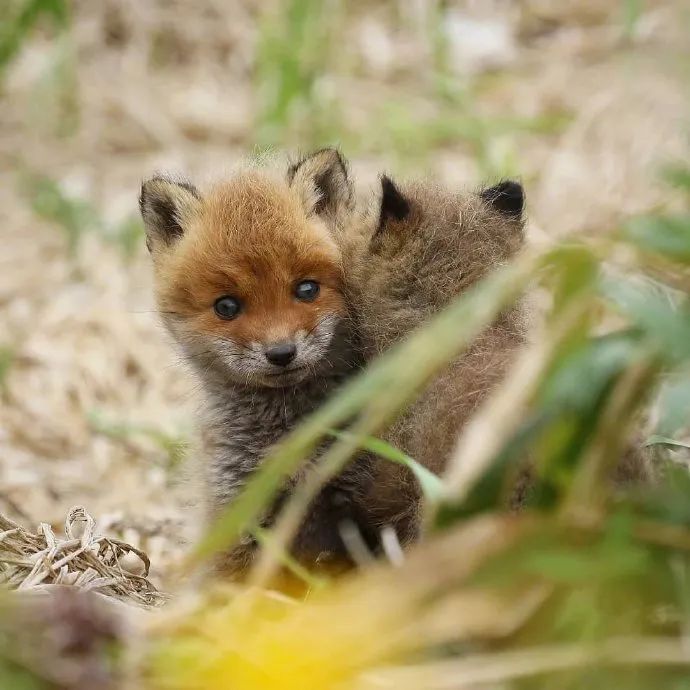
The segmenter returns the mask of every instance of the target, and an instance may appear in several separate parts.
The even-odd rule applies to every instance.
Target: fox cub
[[[524,243],[524,193],[520,184],[508,181],[475,193],[455,193],[424,181],[400,185],[383,175],[379,202],[347,236],[343,251],[348,268],[346,278],[348,297],[356,322],[365,360],[371,359],[392,344],[406,337],[414,328],[518,252]],[[476,339],[470,348],[440,373],[384,435],[384,439],[436,473],[442,473],[464,424],[505,374],[515,353],[525,343],[524,313],[520,305],[504,313]],[[418,534],[420,499],[417,484],[405,467],[377,460],[363,501],[369,521],[374,526],[392,525],[403,543],[414,540]]]
[[[189,183],[157,176],[142,184],[140,206],[154,269],[155,296],[164,322],[202,386],[203,408],[200,417],[208,511],[210,519],[234,498],[270,448],[312,410],[351,372],[361,364],[354,345],[346,303],[342,254],[336,241],[353,207],[353,194],[344,162],[336,151],[325,150],[291,166],[287,173],[258,166],[241,172],[203,194]],[[323,551],[343,551],[337,524],[352,518],[337,491],[326,488],[314,505],[293,546],[297,553],[313,558]],[[224,557],[218,568],[240,574],[250,564],[256,544],[249,536],[242,545]],[[347,484],[347,473],[339,481]]]

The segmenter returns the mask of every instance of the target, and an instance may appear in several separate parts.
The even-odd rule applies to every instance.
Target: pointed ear
[[[513,219],[522,219],[525,202],[525,197],[524,190],[521,184],[515,181],[505,180],[494,186],[487,188],[480,192],[482,199],[499,212]]]
[[[353,199],[353,193],[352,184],[349,178],[347,162],[340,152],[333,148],[325,148],[303,158],[289,167],[287,177],[289,185],[298,192],[307,212],[323,216],[335,216],[340,212],[351,207]]]
[[[201,196],[194,186],[184,181],[179,181],[164,177],[155,177],[142,184],[139,200],[140,211],[143,219],[146,233],[146,243],[149,251],[171,245],[184,234],[185,228],[200,206]]]
[[[382,175],[380,179],[382,191],[378,225],[375,235],[379,234],[385,227],[389,219],[400,221],[406,218],[410,212],[410,204],[391,179],[387,175]]]

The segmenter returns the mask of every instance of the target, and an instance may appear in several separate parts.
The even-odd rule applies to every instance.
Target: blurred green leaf
[[[684,190],[690,192],[690,168],[689,166],[681,164],[667,166],[664,170],[663,175],[664,179],[670,184],[676,187]]]
[[[615,429],[601,429],[601,421],[618,383],[632,368],[642,362],[644,356],[635,332],[620,332],[586,341],[573,350],[562,355],[551,370],[535,402],[533,417],[542,422],[531,443],[530,454],[534,468],[534,484],[527,498],[528,505],[545,509],[555,508],[576,483],[574,479],[587,469],[582,464],[592,451],[603,452],[599,445],[603,433],[611,447],[605,451],[610,464],[615,464],[615,457],[622,454],[628,420]],[[631,405],[639,405],[644,401],[636,396]],[[599,486],[603,494],[606,487]]]
[[[634,533],[635,519],[627,506],[607,516],[601,525],[582,529],[553,517],[533,523],[533,529],[525,534],[524,538],[490,561],[473,576],[473,583],[489,582],[492,586],[518,580],[527,574],[530,581],[544,581],[575,588],[563,590],[593,594],[605,585],[615,588],[632,588],[660,570],[657,561],[658,556],[657,547],[639,541]]]
[[[118,224],[108,225],[95,205],[86,200],[66,194],[58,182],[46,176],[29,174],[23,178],[23,191],[33,211],[40,217],[55,224],[63,230],[67,239],[69,252],[74,255],[83,237],[88,233],[97,233],[105,240],[117,246],[125,258],[131,258],[143,244],[144,233],[141,219],[133,214]]]
[[[553,248],[548,265],[544,267],[541,283],[552,296],[550,309],[546,319],[550,323],[557,322],[562,314],[574,304],[578,306],[580,313],[577,323],[571,324],[568,335],[561,337],[551,363],[542,378],[549,381],[555,367],[569,354],[583,346],[589,336],[591,325],[597,307],[596,289],[600,268],[598,260],[591,247],[583,244],[569,243]]]
[[[553,295],[553,311],[557,312],[563,309],[570,300],[575,298],[580,299],[594,288],[596,279],[599,273],[599,263],[592,249],[584,245],[571,244],[562,246],[554,250],[549,266],[545,269],[543,282],[551,291]]]
[[[442,485],[442,480],[411,457],[383,440],[373,437],[367,437],[360,439],[349,433],[345,432],[331,431],[331,435],[337,438],[348,438],[352,440],[356,440],[359,447],[387,460],[404,466],[411,470],[419,483],[426,500],[437,500],[441,497]]]
[[[326,70],[336,41],[335,34],[338,18],[337,6],[333,3],[325,3],[320,0],[289,0],[270,7],[262,18],[257,57],[257,74],[259,113],[257,138],[259,146],[268,147],[285,143],[286,137],[293,133],[297,134],[301,141],[313,146],[332,144],[336,134],[339,111],[335,94],[323,89],[323,82],[329,78]]]
[[[676,374],[665,381],[660,393],[658,403],[658,421],[656,429],[657,433],[662,436],[673,436],[680,431],[690,426],[690,374],[686,372]]]
[[[574,410],[585,412],[595,406],[596,402],[610,385],[613,378],[635,361],[639,350],[639,344],[633,333],[622,332],[590,340],[584,343],[559,362],[542,388],[539,398],[539,405],[546,410]]]
[[[541,551],[537,551],[523,558],[517,566],[518,571],[527,572],[534,576],[544,577],[557,582],[573,584],[591,584],[598,581],[614,580],[640,574],[652,564],[647,550],[633,543],[620,544],[605,542],[584,549],[579,546],[567,548],[554,545]]]
[[[84,234],[101,226],[100,219],[93,206],[86,202],[78,199],[74,199],[65,194],[55,181],[45,176],[28,176],[25,180],[24,186],[26,195],[33,211],[42,218],[55,223],[63,229],[67,238],[69,250],[73,254],[76,250],[80,240]]]
[[[623,0],[623,24],[625,36],[630,39],[634,36],[643,10],[644,4],[643,0]]]
[[[49,690],[49,685],[18,665],[0,658],[0,688],[8,690]]]
[[[42,17],[49,17],[56,28],[62,30],[67,27],[69,20],[69,8],[66,0],[25,0],[16,16],[9,16],[10,11],[9,7],[0,8],[6,14],[0,24],[0,76],[9,62],[15,57],[29,33]]]
[[[628,222],[623,231],[624,237],[646,250],[659,253],[671,259],[686,263],[690,261],[690,215],[678,215],[674,216],[644,216],[635,218]]]
[[[68,34],[64,33],[53,42],[52,58],[45,71],[31,88],[31,103],[29,112],[32,125],[39,131],[46,130],[58,136],[69,136],[77,132],[79,124],[80,111],[79,86],[77,75],[76,52],[75,47]]]
[[[621,311],[628,316],[634,325],[642,330],[648,340],[660,347],[662,353],[673,365],[690,358],[690,311],[686,300],[675,305],[671,292],[662,291],[657,284],[642,280],[632,280],[621,277],[602,281],[602,291],[616,306]]]
[[[149,439],[166,453],[167,463],[167,468],[174,470],[179,466],[186,456],[188,448],[188,440],[182,435],[171,434],[157,428],[140,424],[116,422],[107,419],[101,412],[94,410],[88,416],[89,424],[94,431],[110,438],[118,440],[128,440],[137,436]]]
[[[647,439],[644,445],[647,446],[651,446],[660,445],[671,449],[675,448],[679,448],[690,449],[690,444],[681,442],[675,440],[670,438],[657,435],[653,435]]]
[[[533,118],[493,117],[475,111],[471,93],[467,92],[459,102],[443,103],[436,112],[423,116],[410,109],[408,101],[401,100],[386,100],[375,117],[380,123],[379,128],[366,130],[353,137],[352,145],[359,151],[392,152],[402,166],[423,162],[431,152],[441,146],[455,144],[466,144],[477,160],[482,176],[490,178],[512,176],[520,173],[516,158],[518,150],[513,144],[514,135],[525,132],[556,130],[568,119],[564,114],[562,119],[552,114]]]
[[[109,235],[114,243],[118,245],[126,258],[130,258],[134,256],[140,247],[144,246],[144,239],[145,235],[142,219],[138,216],[130,216],[115,227]]]
[[[663,523],[690,526],[690,474],[687,467],[669,463],[664,470],[661,481],[653,485],[648,485],[637,488],[629,492],[626,499],[636,510],[640,514]]]

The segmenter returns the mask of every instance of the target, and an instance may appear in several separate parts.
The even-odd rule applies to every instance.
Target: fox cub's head
[[[374,350],[379,351],[408,332],[478,281],[494,268],[510,260],[524,244],[524,192],[520,183],[508,181],[476,192],[455,192],[429,182],[398,184],[382,175],[380,192],[375,205],[368,212],[345,259],[348,266],[348,285],[359,318],[369,335],[374,334]]]
[[[341,257],[334,238],[344,213],[352,203],[352,191],[344,163],[337,152],[328,148],[294,164],[283,177],[260,167],[243,172],[202,194],[188,183],[157,176],[142,185],[140,203],[149,249],[153,257],[157,303],[167,325],[195,367],[249,386],[281,387],[293,385],[329,365],[326,357],[336,345],[338,329],[345,316]]]

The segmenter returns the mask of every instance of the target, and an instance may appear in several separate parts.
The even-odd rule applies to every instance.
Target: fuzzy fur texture
[[[523,245],[522,188],[516,183],[505,183],[477,193],[455,193],[422,181],[399,186],[383,176],[381,193],[374,209],[358,220],[344,247],[347,288],[367,361],[403,338],[496,267],[509,261]],[[421,394],[400,419],[384,435],[384,439],[436,473],[442,474],[461,429],[505,374],[517,350],[525,343],[523,309],[519,306],[504,314],[478,337],[469,350],[451,363]],[[374,526],[393,525],[403,543],[411,541],[418,535],[420,498],[417,483],[406,468],[381,460],[373,460],[373,478],[364,499],[369,519]],[[505,190],[513,196],[507,200]]]
[[[352,338],[344,293],[342,257],[335,239],[352,207],[346,168],[338,154],[327,149],[291,166],[287,175],[266,167],[249,168],[202,194],[188,183],[159,176],[143,184],[140,203],[154,266],[156,298],[163,320],[201,384],[204,399],[200,419],[208,515],[211,519],[234,498],[271,448],[329,395],[360,364]],[[295,542],[295,550],[306,558],[316,558],[324,551],[345,551],[338,537],[338,523],[350,517],[337,486],[327,488],[312,507],[311,513]],[[242,573],[252,560],[255,544],[248,536],[241,546],[220,558],[219,565],[225,572]],[[297,347],[295,360],[285,367],[272,364],[266,357],[267,347],[287,341]],[[238,300],[242,310],[231,320],[221,319],[214,311],[214,302],[225,294]],[[305,302],[295,298],[295,286],[303,280],[316,280],[321,288],[316,300]],[[350,496],[354,490],[346,472],[339,480]]]

